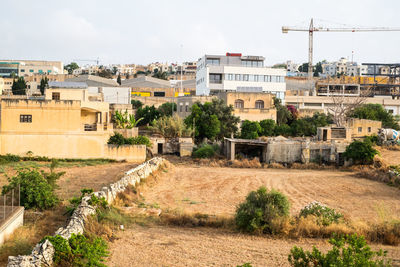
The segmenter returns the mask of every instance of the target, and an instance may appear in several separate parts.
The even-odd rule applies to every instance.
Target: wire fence
[[[5,194],[0,196],[0,222],[2,222],[9,218],[20,206],[20,187],[19,187],[15,189],[13,189]]]

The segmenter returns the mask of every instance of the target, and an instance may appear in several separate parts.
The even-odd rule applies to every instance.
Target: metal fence
[[[13,189],[5,194],[0,196],[0,222],[4,221],[14,213],[20,206],[20,187]]]

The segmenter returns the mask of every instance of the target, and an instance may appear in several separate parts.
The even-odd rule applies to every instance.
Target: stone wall
[[[143,179],[146,179],[150,174],[158,169],[163,162],[163,158],[156,157],[130,170],[118,181],[109,185],[108,187],[103,187],[101,191],[92,193],[99,198],[104,197],[109,204],[113,202],[119,192],[123,192],[129,185],[135,185]],[[8,262],[8,267],[31,267],[52,266],[53,262],[54,249],[51,243],[47,240],[42,243],[37,244],[30,255],[22,256],[10,256]],[[82,234],[84,231],[86,216],[93,215],[96,211],[96,207],[89,205],[90,196],[86,196],[75,210],[68,223],[65,227],[59,228],[54,235],[59,235],[66,239],[70,238],[71,234]]]

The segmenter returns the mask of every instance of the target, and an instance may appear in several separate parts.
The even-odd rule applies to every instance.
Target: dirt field
[[[91,188],[95,191],[100,190],[102,187],[118,180],[123,176],[126,171],[137,166],[137,164],[127,163],[113,163],[101,164],[93,166],[80,166],[79,163],[75,163],[67,164],[63,163],[60,167],[56,168],[55,172],[60,172],[64,171],[65,173],[57,182],[60,188],[57,191],[57,195],[64,200],[80,194],[80,190],[84,188]],[[11,176],[15,175],[18,169],[25,168],[38,168],[47,172],[49,172],[49,167],[45,167],[51,163],[33,162],[20,162],[15,164],[2,167],[3,172],[0,176],[0,187],[7,183],[6,175]],[[63,166],[68,165],[70,166]]]
[[[203,167],[199,167],[192,165],[181,165],[173,168],[166,173],[162,174],[158,180],[142,191],[146,204],[158,203],[162,209],[175,209],[188,212],[199,212],[211,215],[230,215],[234,214],[236,206],[243,201],[248,192],[262,186],[279,190],[287,195],[291,203],[291,210],[292,214],[298,213],[302,207],[313,201],[318,201],[336,209],[353,219],[359,219],[370,221],[400,213],[400,190],[386,185],[382,183],[355,177],[353,173],[328,170],[321,171],[317,170],[273,169],[246,169]]]
[[[107,263],[109,267],[130,266],[234,266],[248,262],[255,266],[289,266],[287,258],[291,248],[296,245],[311,251],[313,245],[325,251],[331,248],[327,241],[317,239],[293,240],[272,239],[267,237],[243,235],[226,231],[219,229],[197,228],[153,227],[145,227],[137,226],[133,229],[118,233],[118,239],[111,244],[112,255]],[[388,250],[388,257],[393,259],[393,264],[400,264],[400,248],[377,245],[372,245],[373,249],[381,249]]]

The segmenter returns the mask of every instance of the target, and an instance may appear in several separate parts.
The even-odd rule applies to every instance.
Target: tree
[[[316,134],[316,128],[313,127],[312,123],[308,121],[305,119],[300,119],[292,122],[292,124],[290,125],[292,136],[311,136]]]
[[[281,104],[281,100],[278,98],[274,98],[274,105],[277,111],[277,124],[280,125],[285,124],[290,120],[292,119],[292,116],[290,112],[286,107]]]
[[[137,109],[143,106],[143,103],[139,100],[133,100],[135,99],[131,100],[132,107],[133,109]]]
[[[345,123],[349,115],[352,111],[360,106],[366,101],[366,97],[369,95],[369,91],[365,91],[360,94],[360,96],[356,97],[347,97],[343,95],[337,96],[331,96],[331,97],[333,104],[332,106],[328,108],[328,109],[333,116],[333,120],[336,125],[340,127],[340,126],[344,126]]]
[[[246,120],[242,122],[241,129],[241,133],[240,138],[247,139],[255,139],[259,137],[259,135],[262,131],[262,129],[260,125],[257,121],[252,121]]]
[[[41,79],[40,86],[40,91],[42,95],[44,95],[46,87],[47,89],[48,87],[48,79],[46,75],[45,77]]]
[[[314,72],[313,76],[315,77],[319,77],[319,74],[323,72],[322,66],[323,62],[319,62],[315,65]]]
[[[386,110],[384,109],[382,105],[378,104],[365,104],[358,107],[357,107],[348,114],[349,116],[350,117],[362,119],[377,120],[382,122],[382,127],[385,128],[391,128],[396,130],[400,129],[399,125],[395,120],[394,116]]]
[[[159,69],[155,69],[154,75],[152,77],[165,80],[168,80],[168,76],[167,72],[162,72],[157,70]]]
[[[274,134],[274,129],[276,126],[276,124],[274,120],[271,119],[268,119],[260,121],[261,132],[260,135],[263,136],[273,136]]]
[[[115,66],[113,66],[112,70],[112,74],[115,75],[117,74],[118,70],[119,69]]]
[[[210,114],[209,112],[205,112],[206,109],[203,104],[197,103],[192,106],[191,113],[185,120],[185,124],[189,127],[193,129],[194,125],[194,134],[197,141],[202,141],[205,137],[213,141],[221,131],[221,123],[218,118],[215,114]]]
[[[77,63],[73,62],[72,62],[69,64],[64,66],[64,69],[68,71],[68,74],[72,74],[75,69],[79,69],[79,65]]]
[[[136,114],[136,119],[143,118],[138,124],[138,126],[151,124],[152,122],[160,117],[160,114],[158,110],[153,106],[146,106],[143,108],[141,107],[137,109]]]
[[[308,65],[310,64],[306,63],[302,63],[304,64],[300,65],[298,71],[301,72],[308,72]]]
[[[364,141],[355,140],[348,146],[343,154],[346,159],[352,159],[355,163],[368,164],[372,163],[372,161],[375,155],[378,154],[378,151],[372,147],[372,143],[368,140]]]
[[[118,73],[117,82],[120,86],[121,84],[121,75],[119,74]]]
[[[271,67],[274,68],[279,68],[286,69],[287,67],[288,66],[284,63],[278,63],[280,64],[276,64]]]
[[[12,94],[15,95],[26,95],[26,90],[27,86],[25,81],[23,77],[18,77],[18,79],[13,81],[12,90]]]
[[[130,79],[130,74],[128,72],[125,77],[126,80]]]
[[[102,69],[98,74],[98,76],[105,78],[111,79],[112,78],[112,74],[110,70],[106,69]]]
[[[154,121],[152,125],[153,126],[149,126],[149,129],[161,135],[166,138],[185,137],[189,137],[193,134],[191,133],[193,132],[191,128],[187,127],[182,118],[180,117],[176,114],[172,115],[174,116],[165,117],[161,117]]]
[[[220,140],[224,137],[229,137],[232,135],[237,133],[238,129],[237,125],[240,121],[240,118],[233,115],[233,111],[234,109],[232,105],[228,106],[220,99],[213,99],[212,102],[207,102],[203,104],[198,102],[192,106],[192,110],[191,114],[185,119],[185,123],[191,128],[195,123],[196,131],[196,137],[200,140],[206,137],[205,132],[213,133],[217,132],[217,136],[213,137]],[[215,125],[206,125],[213,122],[217,123]],[[215,130],[217,124],[219,127],[219,131]],[[215,115],[215,118],[211,118],[212,115]]]
[[[137,126],[137,124],[144,118],[138,118],[137,120],[133,114],[128,114],[128,112],[127,110],[123,113],[117,110],[116,111],[114,115],[114,120],[116,124],[116,128],[125,129],[131,129]]]
[[[158,111],[161,117],[162,116],[172,116],[173,114],[173,112],[177,111],[177,107],[176,103],[171,102],[167,102],[158,107]]]

